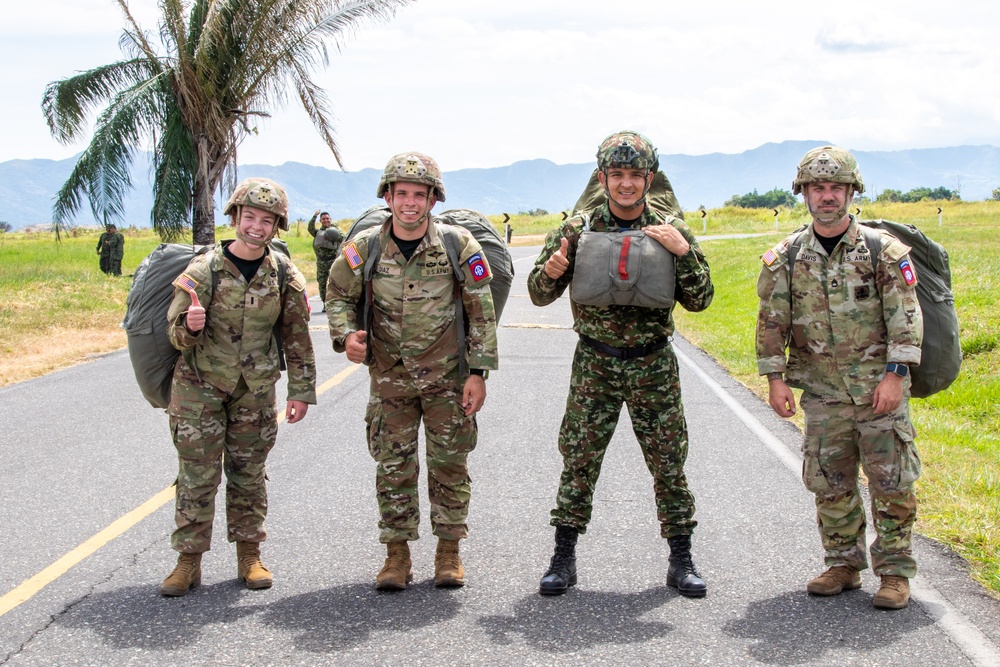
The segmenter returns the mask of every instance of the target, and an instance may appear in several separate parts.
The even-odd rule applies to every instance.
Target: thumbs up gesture
[[[193,289],[189,292],[192,302],[187,311],[185,319],[185,327],[192,333],[197,333],[205,327],[206,321],[206,309],[201,305],[197,295]]]
[[[560,249],[553,254],[546,262],[544,266],[544,272],[549,278],[554,280],[559,278],[567,271],[569,266],[568,253],[569,244],[568,239],[562,238],[560,242]]]

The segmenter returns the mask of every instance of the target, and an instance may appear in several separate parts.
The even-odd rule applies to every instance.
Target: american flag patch
[[[899,262],[899,267],[903,277],[907,285],[912,285],[916,283],[917,279],[914,267],[910,263],[908,259],[904,259]]]
[[[777,260],[778,256],[772,248],[762,255],[762,260],[765,265],[770,266]]]
[[[352,241],[343,248],[343,253],[348,262],[348,263],[352,270],[355,270],[362,265],[363,261],[357,249],[356,244]]]
[[[177,287],[191,294],[195,292],[198,282],[191,277],[187,273],[183,273],[175,279],[172,284]]]

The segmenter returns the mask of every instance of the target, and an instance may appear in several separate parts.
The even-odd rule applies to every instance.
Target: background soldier
[[[875,571],[882,583],[872,602],[876,608],[897,609],[908,606],[910,579],[917,567],[911,551],[911,529],[917,513],[913,485],[921,470],[908,410],[909,388],[908,365],[920,364],[922,320],[915,290],[917,277],[908,256],[909,248],[887,232],[879,231],[882,249],[875,263],[857,221],[846,212],[854,194],[865,190],[855,157],[841,148],[826,146],[805,153],[792,186],[795,194],[802,193],[814,221],[801,234],[795,233],[764,254],[757,289],[761,301],[756,333],[757,369],[769,379],[769,404],[780,417],[795,414],[795,399],[789,386],[802,389],[801,402],[805,415],[803,482],[814,493],[827,570],[807,584],[808,593],[827,596],[861,587],[860,571],[866,568],[865,514],[858,485],[859,462],[869,479],[873,519],[878,536],[870,549]],[[795,240],[800,245],[789,276],[788,248]]]
[[[556,551],[539,586],[542,595],[562,594],[576,582],[575,544],[579,533],[584,533],[591,517],[593,496],[604,454],[614,432],[623,401],[628,405],[634,432],[653,478],[661,535],[668,540],[671,551],[667,582],[685,596],[702,597],[708,588],[696,571],[690,554],[695,505],[683,469],[688,447],[676,358],[669,342],[674,330],[671,308],[584,305],[573,299],[574,328],[581,337],[574,354],[569,395],[559,435],[559,449],[563,457],[563,469],[551,523],[556,529]],[[675,256],[675,297],[687,310],[695,312],[708,308],[714,294],[708,264],[692,233],[682,221],[647,207],[645,198],[659,165],[656,150],[646,138],[628,130],[607,137],[597,151],[599,178],[606,191],[607,201],[587,216],[594,232],[617,232],[623,229],[640,229]],[[549,234],[527,282],[532,302],[540,306],[554,302],[570,284],[576,272],[605,272],[608,265],[582,266],[575,261],[585,217],[577,215]]]
[[[334,350],[346,353],[349,360],[370,365],[371,392],[366,415],[369,449],[377,464],[376,487],[380,516],[380,541],[387,544],[387,558],[375,581],[379,590],[402,590],[413,577],[408,541],[418,539],[418,426],[424,420],[432,533],[438,537],[435,565],[435,586],[463,586],[464,573],[457,542],[467,536],[467,518],[471,487],[466,458],[478,441],[475,414],[487,398],[483,370],[497,368],[496,322],[489,284],[491,275],[479,243],[465,229],[436,223],[429,213],[436,202],[446,200],[440,169],[432,158],[418,153],[403,153],[389,160],[376,191],[391,208],[391,217],[381,226],[368,229],[346,244],[330,271],[328,320]],[[456,235],[463,278],[460,293],[467,321],[466,349],[458,349],[458,328],[464,323],[456,318],[456,282],[443,236],[446,232]],[[369,324],[358,322],[356,306],[364,293],[362,269],[375,240],[380,250],[370,287],[372,319]],[[460,354],[472,372],[466,377],[460,376]]]
[[[106,274],[120,276],[122,272],[122,264],[124,249],[124,235],[117,231],[116,225],[108,224],[105,231],[100,236],[96,248],[99,255],[100,269]]]
[[[322,303],[321,312],[325,311],[326,293],[330,269],[338,254],[343,240],[343,234],[337,227],[333,226],[329,213],[317,210],[309,221],[308,230],[313,237],[313,246],[316,257],[316,273],[320,296]],[[321,227],[317,229],[315,224],[318,215]]]
[[[168,414],[179,461],[176,496],[175,529],[170,540],[173,548],[180,553],[177,565],[161,586],[161,595],[180,596],[201,582],[201,555],[210,548],[217,488],[225,469],[228,540],[237,544],[238,575],[250,590],[271,587],[272,575],[260,560],[259,543],[267,539],[264,525],[267,509],[265,462],[277,435],[276,384],[280,377],[279,355],[272,341],[275,324],[281,333],[288,372],[286,417],[288,424],[300,421],[316,401],[314,356],[308,326],[309,316],[304,277],[288,259],[279,260],[268,246],[279,227],[287,231],[288,199],[283,189],[269,179],[249,178],[237,186],[223,213],[230,216],[238,238],[220,242],[212,252],[197,256],[178,280],[190,277],[194,295],[178,286],[168,312],[170,340],[182,353],[175,369]],[[282,285],[279,261],[287,264]]]

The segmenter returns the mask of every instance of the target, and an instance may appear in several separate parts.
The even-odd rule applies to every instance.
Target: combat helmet
[[[656,149],[648,139],[637,132],[629,130],[624,130],[610,135],[601,143],[596,155],[599,169],[603,171],[613,167],[623,167],[639,169],[645,169],[655,172],[658,168],[658,155]]]
[[[849,151],[835,146],[824,146],[807,151],[798,165],[797,174],[792,184],[793,194],[801,194],[803,184],[824,181],[852,185],[857,194],[863,193],[865,188],[857,161]]]
[[[395,155],[387,163],[378,184],[376,197],[382,198],[388,189],[390,183],[399,182],[410,182],[428,185],[438,202],[445,202],[445,191],[440,168],[434,159],[424,154],[416,152],[407,152]]]
[[[288,198],[284,189],[275,182],[266,178],[254,177],[243,180],[234,190],[224,209],[223,214],[227,216],[237,211],[238,206],[249,206],[267,211],[277,216],[277,227],[288,232]]]

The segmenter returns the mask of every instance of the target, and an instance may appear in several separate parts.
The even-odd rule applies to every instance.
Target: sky
[[[417,150],[435,157],[444,170],[505,166],[520,160],[544,158],[559,164],[590,162],[602,138],[619,129],[635,129],[647,135],[663,154],[739,153],[767,143],[788,140],[828,140],[854,150],[895,150],[963,145],[1000,145],[1000,48],[996,39],[1000,4],[994,0],[927,1],[874,0],[835,2],[703,0],[696,2],[661,0],[598,2],[591,0],[418,0],[400,9],[389,23],[363,23],[312,77],[329,94],[345,169],[381,168],[394,153]],[[0,28],[0,59],[7,64],[0,128],[0,161],[34,158],[66,159],[85,149],[86,141],[64,146],[50,136],[39,107],[45,84],[120,58],[121,14],[114,0],[7,0]],[[277,165],[290,161],[335,168],[337,164],[295,99],[258,125],[258,134],[241,144],[238,162]],[[156,0],[129,0],[133,12],[148,31],[156,32]]]

